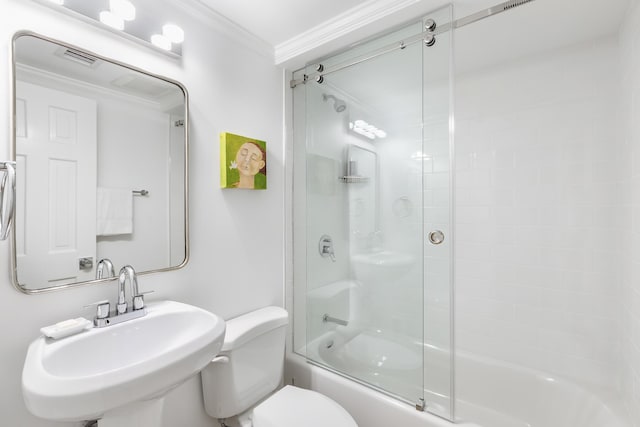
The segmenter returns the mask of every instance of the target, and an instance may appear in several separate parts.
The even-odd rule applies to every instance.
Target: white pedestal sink
[[[76,421],[98,419],[99,427],[161,427],[163,397],[167,392],[204,368],[220,350],[224,340],[225,324],[220,317],[196,307],[172,301],[148,303],[146,316],[108,327],[91,329],[73,336],[55,340],[42,336],[32,342],[27,352],[22,379],[23,396],[28,409],[36,416],[54,421]]]

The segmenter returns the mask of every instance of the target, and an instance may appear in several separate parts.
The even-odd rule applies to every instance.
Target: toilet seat
[[[329,426],[336,427],[358,427],[348,412],[337,403],[329,398],[319,393],[292,386],[286,386],[254,408],[252,416],[253,427],[325,427]]]

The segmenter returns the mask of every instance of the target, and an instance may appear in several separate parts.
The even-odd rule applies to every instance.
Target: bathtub
[[[613,393],[589,388],[561,378],[523,367],[467,354],[456,354],[456,426],[465,427],[632,427],[620,398]],[[291,352],[287,357],[284,381],[321,392],[337,401],[351,413],[361,427],[385,427],[392,425],[407,427],[453,427],[451,422],[430,413],[417,411],[409,405],[314,364],[307,363],[307,359]],[[353,363],[349,370],[359,378],[367,378],[362,366],[371,365],[371,355],[360,363],[356,361],[366,351],[358,348],[358,341],[370,345],[378,337],[372,331],[363,331],[357,334],[331,331],[308,345],[307,352],[317,363],[335,367],[339,371],[349,367],[344,364]],[[395,364],[377,370],[377,377],[384,375],[412,378],[423,373],[421,369],[414,369],[416,346],[408,343],[406,349],[393,348],[395,352],[405,351],[409,357],[405,364]],[[426,346],[425,350],[430,370],[438,370],[438,364],[446,363],[449,354],[433,346]],[[448,404],[440,390],[423,390],[427,402],[436,402],[435,408]],[[448,378],[447,364],[440,366],[442,378]]]

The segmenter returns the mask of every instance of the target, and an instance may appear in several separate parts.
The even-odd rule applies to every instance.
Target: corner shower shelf
[[[338,178],[341,182],[348,183],[365,183],[369,181],[369,177],[357,176],[343,176]]]

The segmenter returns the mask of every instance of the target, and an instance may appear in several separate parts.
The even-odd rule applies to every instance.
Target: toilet
[[[277,391],[282,379],[288,314],[284,309],[277,307],[266,307],[227,321],[224,342],[220,354],[209,363],[201,372],[205,410],[211,417],[221,420],[234,419],[229,425],[233,423],[242,427],[357,427],[356,423],[347,411],[334,401],[319,393],[289,385]]]

